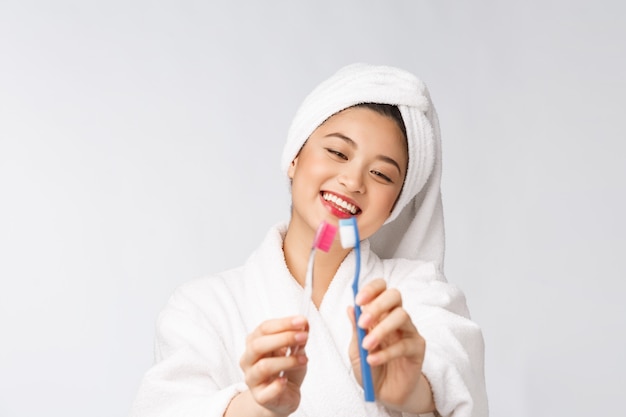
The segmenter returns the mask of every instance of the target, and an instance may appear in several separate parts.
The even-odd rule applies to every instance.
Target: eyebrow
[[[351,146],[355,148],[359,148],[356,142],[350,138],[339,132],[336,132],[325,135],[325,137],[336,137],[343,140]],[[402,175],[402,171],[397,161],[390,157],[385,155],[376,155],[376,159],[386,162],[394,166],[398,171],[400,175]]]

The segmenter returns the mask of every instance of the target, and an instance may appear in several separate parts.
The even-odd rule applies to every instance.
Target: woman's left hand
[[[422,367],[426,346],[425,341],[419,333],[408,314],[402,307],[402,298],[399,290],[387,288],[386,282],[381,278],[368,283],[357,294],[356,303],[361,306],[362,311],[358,325],[367,330],[367,335],[363,340],[363,347],[369,351],[367,362],[371,365],[376,399],[391,408],[407,412],[422,413],[433,411],[434,407],[430,386],[427,380],[422,374]],[[361,384],[361,374],[354,308],[349,306],[348,312],[353,328],[353,337],[350,346],[349,353],[354,373]]]

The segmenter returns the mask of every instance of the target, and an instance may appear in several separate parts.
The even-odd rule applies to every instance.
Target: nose
[[[353,165],[345,164],[343,168],[337,177],[338,182],[348,191],[354,193],[362,193],[365,191],[363,177],[363,173],[362,169],[355,164]]]

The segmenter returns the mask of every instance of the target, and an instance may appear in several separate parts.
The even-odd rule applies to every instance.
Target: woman
[[[488,415],[483,370],[483,343],[480,329],[470,320],[462,293],[446,282],[442,274],[443,232],[440,192],[441,163],[438,122],[426,88],[415,76],[396,68],[355,64],[342,69],[309,94],[294,118],[283,153],[282,166],[291,183],[292,211],[289,223],[275,226],[243,267],[186,284],[177,290],[158,319],[155,364],[146,375],[132,410],[134,416],[385,416],[436,413],[446,416],[484,416]],[[312,304],[308,317],[298,315],[308,256],[318,226],[323,220],[336,225],[340,218],[356,216],[362,247],[360,291],[355,299],[364,313],[355,324],[351,285],[355,263],[354,253],[334,241],[328,253],[319,252],[315,259]],[[368,330],[362,346],[370,351],[367,360],[372,368],[376,403],[364,402],[355,326]]]

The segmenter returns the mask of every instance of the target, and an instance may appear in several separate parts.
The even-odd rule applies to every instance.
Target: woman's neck
[[[290,221],[283,243],[283,250],[287,266],[290,272],[300,285],[304,286],[306,271],[309,257],[313,241],[315,237],[315,232],[307,228],[303,229],[295,227]],[[315,257],[314,269],[315,271],[313,282],[312,297],[314,304],[319,307],[326,292],[340,265],[350,251],[341,247],[338,236],[337,235],[328,253],[317,249]]]

